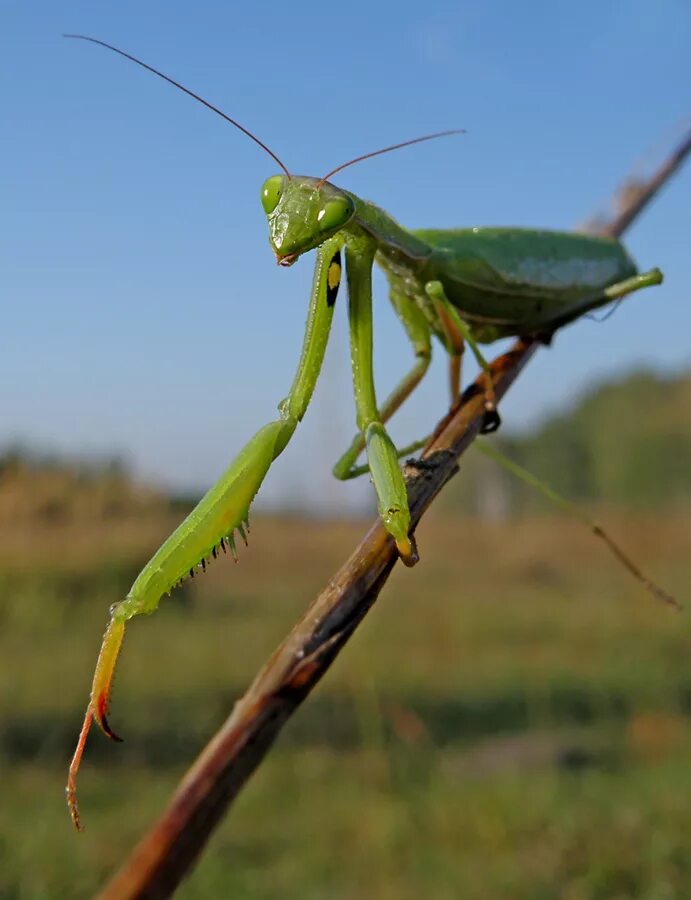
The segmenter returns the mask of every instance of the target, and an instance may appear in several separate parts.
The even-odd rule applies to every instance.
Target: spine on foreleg
[[[88,710],[108,735],[115,738],[106,718],[115,666],[124,635],[125,622],[137,614],[154,612],[164,594],[168,593],[184,576],[210,554],[225,539],[232,541],[233,531],[238,530],[244,535],[243,526],[247,523],[249,508],[273,460],[284,448],[297,423],[295,419],[287,417],[266,425],[247,443],[221,478],[157,552],[135,581],[125,600],[113,606],[97,663]]]
[[[285,431],[292,433],[295,427],[292,421],[278,420],[263,427],[243,448],[224,474],[160,548],[135,581],[126,599],[113,610],[114,618],[128,619],[137,614],[153,612],[162,597],[184,578],[224,540],[232,542],[234,530],[242,531],[248,519],[249,508],[273,460],[285,446],[286,438]]]

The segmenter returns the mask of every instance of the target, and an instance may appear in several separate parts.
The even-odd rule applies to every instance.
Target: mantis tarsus
[[[459,132],[448,131],[422,137],[352,159],[320,178],[293,175],[266,145],[234,119],[153,67],[103,41],[80,35],[67,35],[104,46],[171,83],[237,127],[266,151],[283,171],[265,180],[260,197],[268,221],[270,244],[280,266],[290,266],[305,252],[316,249],[316,261],[302,352],[291,389],[279,406],[279,417],[259,430],[238,454],[227,470],[142,570],[125,599],[113,606],[98,659],[85,719],[69,773],[67,795],[73,822],[80,829],[75,780],[89,729],[94,718],[108,736],[119,741],[106,720],[112,679],[127,620],[137,615],[154,612],[163,596],[221,551],[235,553],[235,532],[245,541],[250,505],[274,459],[284,450],[308,407],[322,364],[345,260],[354,389],[358,434],[334,468],[335,476],[344,480],[369,471],[376,492],[380,516],[406,566],[418,562],[417,548],[411,533],[406,487],[398,459],[412,449],[397,450],[387,433],[385,423],[421,381],[431,361],[433,336],[448,353],[452,402],[460,391],[460,362],[467,343],[485,373],[485,432],[494,431],[499,424],[490,372],[478,345],[511,335],[551,337],[555,330],[588,312],[662,280],[658,268],[640,274],[620,241],[571,233],[509,228],[477,228],[450,230],[406,230],[381,209],[332,184],[330,178],[353,163],[415,143]],[[389,283],[391,301],[411,343],[415,363],[382,405],[375,396],[372,357],[372,269],[375,262],[383,268]],[[356,465],[362,451],[367,453],[367,465]]]

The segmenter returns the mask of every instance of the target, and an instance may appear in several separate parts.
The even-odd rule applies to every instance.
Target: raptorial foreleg
[[[333,314],[333,309],[341,277],[341,240],[335,237],[323,244],[318,250],[302,353],[289,394],[279,405],[280,417],[261,428],[239,453],[224,474],[156,553],[138,576],[126,598],[113,606],[96,667],[83,727],[70,768],[66,790],[69,808],[76,828],[80,828],[75,782],[86,738],[93,719],[109,737],[118,739],[108,724],[107,715],[113,676],[127,621],[136,615],[154,612],[162,598],[198,567],[217,555],[218,549],[235,551],[235,531],[245,538],[250,505],[274,459],[283,451],[307,409],[321,368]]]

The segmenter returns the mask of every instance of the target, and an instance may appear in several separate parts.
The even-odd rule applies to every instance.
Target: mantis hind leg
[[[462,320],[454,306],[448,301],[441,281],[430,281],[425,286],[425,291],[433,304],[443,332],[447,337],[448,347],[452,357],[451,369],[452,391],[456,377],[453,350],[460,345],[461,349],[456,352],[459,357],[464,343],[469,346],[485,376],[485,413],[481,433],[490,433],[497,430],[501,421],[496,408],[496,399],[491,370],[489,364],[480,350],[469,326]],[[458,363],[458,376],[460,379],[460,357]]]
[[[609,286],[603,293],[608,300],[622,299],[626,296],[639,290],[648,287],[661,284],[663,280],[662,272],[658,268],[654,268],[646,272],[640,273],[622,281]]]
[[[380,422],[386,423],[418,386],[429,368],[432,352],[430,327],[422,312],[411,298],[403,294],[391,291],[391,301],[407,333],[416,357],[415,364],[396,386],[379,410]],[[346,452],[340,457],[333,469],[334,476],[340,480],[347,480],[370,472],[369,465],[356,466],[357,459],[365,449],[366,444],[364,435],[360,432],[354,438]],[[423,440],[397,451],[398,457],[404,456],[425,445]]]
[[[457,322],[458,318],[450,304],[433,301],[449,358],[449,382],[451,403],[452,407],[458,399],[460,394],[462,359],[465,348],[464,332],[458,326]]]
[[[646,272],[639,273],[624,280],[611,285],[594,296],[587,304],[588,315],[598,309],[620,300],[632,293],[645,288],[661,284],[664,280],[662,272],[657,267]],[[548,331],[549,338],[558,329],[584,316],[582,303],[578,308],[566,313],[560,318],[550,324]]]
[[[482,440],[476,440],[474,447],[514,476],[538,492],[549,501],[563,510],[575,519],[579,521],[604,543],[612,554],[629,573],[655,598],[678,610],[682,608],[674,597],[646,576],[632,560],[610,536],[600,524],[590,518],[577,506],[527,470],[509,458],[494,445]]]

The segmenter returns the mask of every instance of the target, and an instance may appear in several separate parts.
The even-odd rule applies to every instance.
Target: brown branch
[[[169,897],[191,868],[224,813],[271,746],[280,729],[322,677],[377,598],[397,559],[392,540],[378,520],[261,670],[242,699],[184,777],[164,812],[99,896],[108,900]],[[481,379],[466,390],[459,404],[441,422],[420,461],[408,465],[407,473],[413,528],[457,468],[457,460],[478,434],[484,411]],[[619,236],[691,151],[690,135],[610,223],[598,230],[602,235]],[[498,399],[503,396],[540,344],[536,341],[518,340],[510,351],[491,363]]]

